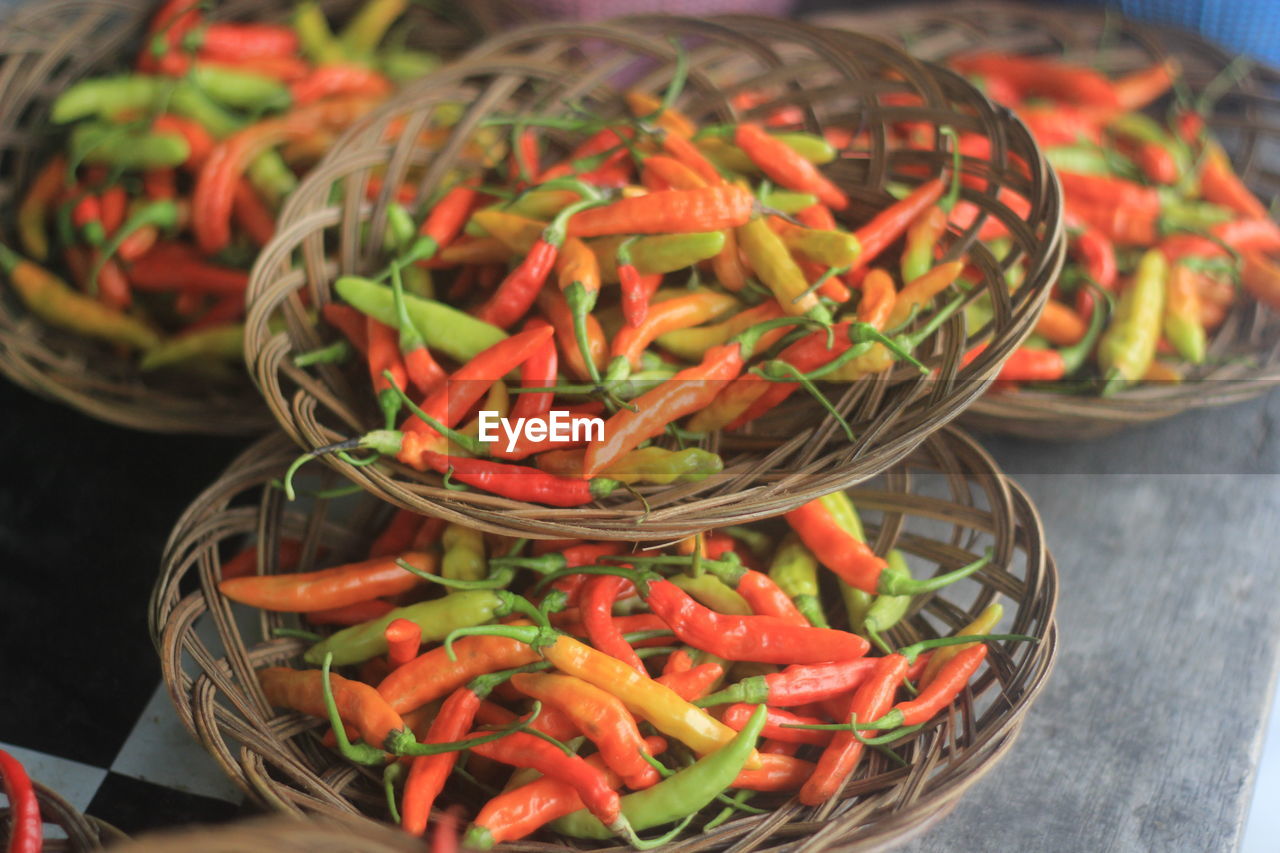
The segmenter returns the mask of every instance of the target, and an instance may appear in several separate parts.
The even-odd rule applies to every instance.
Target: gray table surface
[[[1056,667],[1008,758],[968,793],[950,817],[901,849],[918,853],[973,851],[1215,851],[1239,848],[1280,661],[1280,584],[1276,583],[1280,549],[1280,393],[1238,406],[1197,412],[1101,440],[1053,446],[984,435],[984,444],[1031,495],[1041,512],[1062,579],[1058,615],[1061,639]]]

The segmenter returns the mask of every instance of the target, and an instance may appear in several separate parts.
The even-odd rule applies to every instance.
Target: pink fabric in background
[[[698,17],[717,14],[736,13],[785,16],[793,5],[793,0],[523,0],[524,4],[540,17],[556,19],[597,20],[626,15],[655,14],[678,14]]]

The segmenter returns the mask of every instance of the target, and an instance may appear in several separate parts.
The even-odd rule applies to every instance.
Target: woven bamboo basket
[[[972,4],[911,4],[869,13],[828,15],[818,19],[825,24],[898,38],[916,55],[933,62],[977,48],[1060,55],[1112,75],[1122,74],[1171,56],[1179,61],[1188,87],[1198,94],[1237,57],[1193,33],[1178,28],[1137,22],[1098,8],[1057,7],[998,1]],[[984,396],[965,412],[965,423],[979,429],[1039,439],[1072,440],[1099,436],[1199,408],[1232,404],[1257,397],[1280,384],[1280,313],[1245,298],[1238,302],[1222,325],[1211,335],[1208,361],[1181,383],[1148,383],[1105,398],[1028,390]],[[1275,98],[1280,70],[1256,64],[1223,94],[1206,123],[1223,142],[1241,176],[1265,200],[1280,192],[1280,160],[1276,156],[1280,127]]]
[[[127,840],[125,835],[107,823],[82,813],[51,789],[33,780],[33,784],[47,836],[50,826],[60,831],[63,837],[57,838],[46,837],[42,849],[48,853],[89,853],[100,850],[105,846]],[[6,806],[0,809],[0,847],[6,846],[9,840],[9,810]]]
[[[262,252],[252,274],[245,355],[269,406],[286,432],[308,451],[376,427],[380,422],[364,374],[327,365],[298,369],[292,357],[329,342],[336,332],[309,319],[301,295],[317,306],[332,300],[331,285],[339,275],[381,269],[381,241],[367,241],[363,233],[381,234],[389,188],[375,204],[358,201],[371,170],[386,167],[385,187],[397,186],[412,168],[424,167],[417,199],[426,200],[456,163],[473,129],[494,114],[563,113],[574,102],[606,117],[623,113],[619,88],[662,89],[671,78],[678,55],[668,36],[687,42],[691,73],[678,107],[696,121],[730,122],[741,117],[729,101],[733,93],[754,88],[780,93],[745,114],[751,119],[784,105],[800,106],[812,131],[837,123],[877,129],[870,151],[847,151],[827,172],[850,196],[850,222],[864,222],[893,200],[884,187],[892,180],[914,185],[947,169],[951,156],[944,150],[890,152],[883,131],[887,122],[909,119],[962,128],[991,138],[992,160],[965,159],[964,171],[988,179],[989,191],[965,189],[963,196],[1008,224],[1031,273],[1013,294],[1001,283],[999,265],[972,240],[977,228],[949,236],[949,258],[969,250],[985,279],[970,295],[989,292],[997,306],[991,347],[962,370],[959,357],[974,338],[958,315],[942,326],[917,354],[936,371],[929,377],[904,369],[840,387],[835,404],[858,436],[852,444],[817,404],[796,399],[767,426],[747,434],[713,433],[704,443],[725,457],[726,473],[697,484],[642,489],[647,504],[622,492],[589,508],[552,509],[483,494],[446,490],[438,477],[395,465],[355,467],[331,455],[324,460],[364,487],[399,506],[500,532],[545,537],[590,535],[617,539],[674,537],[712,526],[776,515],[819,495],[855,484],[884,470],[976,399],[1034,324],[1063,258],[1059,189],[1027,133],[960,77],[912,59],[883,41],[766,18],[730,17],[700,20],[653,16],[600,25],[548,25],[522,29],[485,41],[459,62],[421,81],[347,133],[297,190],[283,211],[276,239]],[[470,106],[438,156],[419,146],[416,132],[385,139],[388,126],[426,129],[440,122],[441,105],[460,102]],[[1031,213],[1023,220],[996,199],[996,187],[1002,185],[1031,201]],[[886,96],[904,92],[919,94],[923,107],[892,106]],[[1009,165],[1015,157],[1030,163],[1029,180]],[[334,189],[345,188],[346,203],[330,203]]]
[[[64,402],[93,417],[126,427],[151,431],[215,434],[248,434],[263,431],[272,421],[249,383],[241,378],[216,384],[202,379],[165,377],[140,372],[133,357],[119,354],[110,347],[48,326],[30,314],[5,283],[0,286],[0,371],[12,381],[36,393]],[[0,237],[11,242],[14,215],[28,184],[53,147],[62,143],[47,120],[50,104],[65,88],[83,78],[119,67],[122,57],[133,55],[156,3],[151,0],[42,0],[27,3],[0,21],[0,79],[4,84],[0,103],[0,199]],[[418,20],[411,30],[418,46],[456,53],[475,37],[472,32],[444,23],[419,6],[408,13]],[[212,3],[211,17],[226,19],[286,19],[295,4],[292,0],[236,1]],[[321,6],[337,22],[360,5],[354,0],[326,0]]]
[[[991,567],[932,596],[916,599],[913,612],[890,636],[894,645],[954,632],[997,597],[1006,605],[1004,628],[1039,638],[1036,644],[993,645],[989,660],[943,723],[918,732],[904,754],[911,766],[899,769],[875,754],[838,797],[820,808],[806,808],[780,794],[761,802],[773,808],[768,814],[741,818],[663,849],[674,850],[864,850],[899,841],[940,818],[1012,745],[1025,715],[1049,675],[1058,639],[1053,614],[1057,591],[1056,573],[1035,508],[974,441],[948,427],[928,438],[905,461],[874,482],[849,492],[867,523],[868,538],[879,553],[896,546],[920,566],[917,576],[961,565],[989,546],[995,550]],[[294,625],[293,617],[235,607],[217,591],[222,559],[256,541],[265,572],[274,572],[279,539],[285,535],[301,540],[301,571],[311,568],[321,547],[331,562],[362,555],[391,507],[364,493],[314,502],[309,510],[287,502],[271,483],[283,470],[293,450],[282,437],[270,437],[247,451],[186,511],[170,537],[151,604],[150,623],[167,687],[185,726],[250,797],[269,808],[293,814],[360,815],[385,821],[386,807],[378,779],[336,757],[321,745],[319,721],[270,709],[259,689],[255,669],[297,662],[306,645],[299,640],[274,637],[274,628]],[[462,803],[473,815],[481,796],[474,789],[450,787],[445,800]],[[573,849],[560,844],[529,841],[511,844],[503,849],[538,851]],[[343,481],[327,470],[308,484],[320,490]],[[843,615],[828,607],[833,626],[848,625]],[[833,588],[825,600],[839,601]]]

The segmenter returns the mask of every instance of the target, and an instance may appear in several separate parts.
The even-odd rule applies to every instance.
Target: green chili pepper
[[[702,809],[732,784],[745,765],[765,724],[766,708],[759,704],[741,731],[722,747],[647,789],[625,795],[621,801],[622,813],[634,829],[640,831],[677,821]],[[554,831],[576,838],[607,839],[614,837],[609,829],[584,808],[549,824]]]
[[[763,185],[757,195],[762,205],[783,214],[795,214],[818,203],[817,197],[813,194],[788,191],[782,191],[770,188],[766,190]]]
[[[1110,327],[1098,345],[1098,359],[1106,384],[1103,394],[1113,392],[1128,383],[1139,381],[1146,372],[1154,358],[1161,330],[1166,294],[1167,262],[1161,250],[1151,249],[1143,254],[1132,282],[1121,295]]]
[[[304,0],[295,5],[292,24],[298,35],[301,48],[305,56],[315,64],[329,64],[342,62],[346,58],[342,47],[330,28],[327,18],[319,5],[311,0]]]
[[[503,590],[476,590],[457,592],[445,597],[398,608],[377,619],[341,630],[310,648],[303,658],[313,664],[322,661],[328,652],[333,652],[335,665],[358,663],[386,652],[387,645],[384,633],[386,626],[398,618],[408,619],[421,627],[423,642],[439,642],[455,629],[484,624],[517,611],[515,596]]]
[[[500,329],[442,303],[406,294],[404,298],[406,309],[415,327],[421,332],[429,347],[459,362],[465,362],[507,337]],[[335,282],[334,289],[344,300],[362,312],[388,325],[397,326],[394,291],[390,288],[361,277],[343,275]]]
[[[1054,168],[1072,173],[1092,175],[1111,175],[1111,164],[1106,155],[1096,146],[1085,144],[1051,146],[1044,150],[1045,157]]]
[[[244,127],[244,122],[214,101],[201,89],[192,82],[184,79],[174,87],[169,98],[168,108],[174,113],[197,122],[217,138],[225,137]]]
[[[275,206],[279,206],[283,201],[298,185],[298,179],[277,150],[268,149],[255,157],[246,168],[246,176],[251,184],[263,197],[266,201]]]
[[[681,574],[670,577],[670,581],[705,606],[721,613],[733,615],[751,615],[753,611],[741,595],[713,575],[704,573],[694,576]]]
[[[397,84],[412,81],[431,73],[438,69],[441,63],[439,56],[430,52],[403,48],[383,52],[380,65],[382,71],[392,82]]]
[[[1192,154],[1186,144],[1169,133],[1154,119],[1142,113],[1131,112],[1123,113],[1109,121],[1108,129],[1118,134],[1138,140],[1155,144],[1165,149],[1172,157],[1179,174],[1185,175],[1192,171]]]
[[[190,154],[190,148],[186,140],[179,134],[154,132],[134,132],[120,126],[87,122],[77,125],[72,132],[70,143],[74,161],[92,164],[104,164],[126,169],[146,169],[178,166],[187,160]]]
[[[288,88],[276,79],[258,73],[215,65],[197,64],[192,70],[190,79],[216,102],[231,108],[252,111],[276,110],[288,107],[292,101]]]
[[[632,263],[638,272],[644,275],[673,272],[691,266],[700,261],[716,256],[723,249],[726,237],[722,231],[649,236],[638,239],[628,247]]]
[[[349,58],[358,60],[367,58],[372,55],[394,21],[402,15],[408,4],[407,0],[366,0],[365,4],[348,23],[338,38],[344,52]]]
[[[818,581],[818,561],[795,534],[791,533],[783,541],[773,556],[768,573],[770,578],[788,595],[801,613],[816,627],[829,627],[822,606]]]
[[[609,469],[608,477],[626,483],[642,482],[666,485],[676,482],[698,482],[723,470],[723,461],[719,455],[700,448],[693,448],[677,451],[652,446],[633,451],[625,456],[617,467]]]
[[[892,649],[883,641],[882,635],[898,623],[905,616],[914,596],[908,595],[882,595],[876,596],[867,611],[863,623],[863,628],[867,637],[886,654],[892,653]],[[887,565],[883,571],[884,575],[895,575],[899,581],[911,581],[911,573],[903,555],[895,549],[890,551],[886,558]]]
[[[146,351],[140,362],[140,369],[146,371],[181,365],[202,359],[215,359],[221,361],[233,361],[243,358],[244,325],[237,323],[201,329],[169,339]]]
[[[75,84],[63,91],[53,103],[50,113],[50,120],[56,124],[63,124],[83,118],[94,116],[106,118],[124,112],[149,111],[162,100],[167,91],[173,87],[172,81],[138,74],[121,75],[88,79]]]
[[[442,534],[442,543],[444,550],[441,565],[441,576],[453,580],[474,581],[484,579],[488,573],[484,536],[482,532],[476,529],[456,524],[447,524]]]
[[[1176,191],[1161,187],[1157,189],[1161,199],[1159,226],[1162,235],[1182,231],[1203,231],[1236,218],[1235,212],[1225,207],[1208,202],[1187,200],[1178,195]]]
[[[822,165],[835,161],[837,154],[836,149],[823,138],[801,132],[786,132],[769,134],[783,143],[814,165]],[[732,171],[746,173],[757,173],[761,171],[758,165],[738,146],[725,142],[724,146],[717,146],[712,153],[717,162]]]

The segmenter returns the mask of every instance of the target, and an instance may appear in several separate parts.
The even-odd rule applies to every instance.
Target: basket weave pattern
[[[315,306],[332,300],[331,285],[338,275],[375,272],[384,262],[380,244],[364,234],[381,234],[391,189],[417,169],[419,201],[431,197],[454,166],[466,164],[467,143],[481,122],[497,113],[570,115],[568,104],[579,104],[605,117],[622,113],[619,89],[663,90],[678,58],[668,35],[688,42],[691,71],[678,107],[700,124],[756,119],[786,105],[800,106],[811,132],[830,126],[873,129],[870,150],[848,153],[826,170],[850,197],[849,223],[863,223],[893,200],[884,189],[890,181],[914,184],[947,170],[951,156],[944,150],[889,151],[884,127],[890,122],[910,120],[985,134],[992,142],[991,160],[965,159],[965,172],[988,180],[988,190],[964,189],[964,197],[1007,224],[1030,273],[1014,293],[1006,290],[998,265],[973,239],[977,227],[948,237],[948,258],[967,252],[985,279],[970,295],[990,292],[996,309],[991,347],[962,371],[959,357],[976,337],[958,313],[922,345],[919,356],[936,371],[928,378],[906,368],[845,386],[835,400],[858,437],[849,444],[833,419],[798,395],[773,421],[743,433],[713,433],[706,446],[725,456],[726,474],[701,483],[644,490],[649,509],[623,492],[592,508],[553,510],[477,493],[447,491],[435,477],[390,464],[357,468],[331,456],[324,460],[364,487],[402,507],[499,532],[538,536],[674,537],[712,526],[777,515],[816,496],[860,482],[886,469],[978,397],[1005,359],[1032,328],[1063,259],[1059,189],[1027,133],[956,75],[922,64],[882,41],[770,19],[741,16],[699,20],[660,17],[634,18],[608,25],[546,25],[517,31],[483,42],[460,62],[407,89],[384,109],[350,129],[292,197],[283,212],[276,238],[262,253],[252,275],[245,357],[276,418],[294,440],[310,450],[376,427],[379,421],[364,375],[328,365],[299,370],[291,356],[326,344],[335,332],[310,320],[299,291]],[[469,107],[438,154],[420,147],[416,131],[438,125],[445,105],[460,102]],[[996,198],[1001,185],[1030,200],[1031,213],[1022,220]],[[768,92],[770,99],[742,115],[729,102],[736,92]],[[375,204],[361,202],[370,172],[385,166],[384,191]],[[893,106],[888,95],[918,94],[924,106]],[[564,141],[548,130],[545,143],[564,149]],[[1017,158],[1029,165],[1029,176],[1012,165]],[[387,142],[387,127],[406,128]],[[347,201],[331,203],[335,187]]]
[[[42,849],[48,853],[91,853],[111,844],[125,840],[126,836],[114,827],[93,817],[83,814],[54,791],[37,781],[32,781],[44,825],[56,827],[62,831],[64,838],[45,838]],[[7,849],[9,838],[9,808],[0,806],[0,847]]]
[[[108,346],[49,326],[32,316],[7,285],[0,285],[0,371],[12,381],[36,393],[59,400],[101,420],[131,428],[155,431],[215,434],[253,434],[266,429],[272,421],[247,381],[214,384],[203,379],[165,377],[139,372],[134,355],[122,355]],[[0,156],[0,237],[11,243],[14,216],[28,184],[53,149],[62,144],[57,130],[47,122],[50,105],[64,89],[83,78],[118,68],[122,57],[133,55],[156,3],[152,0],[41,0],[28,3],[0,20]],[[266,20],[287,18],[295,4],[290,0],[236,0],[211,4],[209,18]],[[414,29],[417,45],[455,51],[465,46],[468,35],[417,10]],[[361,5],[353,0],[327,0],[320,5],[337,22]]]
[[[1095,9],[1057,8],[1000,1],[955,5],[914,4],[868,14],[836,15],[821,18],[823,23],[900,39],[914,54],[932,62],[977,49],[1062,55],[1070,61],[1092,66],[1114,77],[1171,57],[1179,61],[1188,89],[1199,95],[1235,58],[1231,53],[1186,30],[1141,23]],[[1162,419],[1189,409],[1230,404],[1254,398],[1280,384],[1280,314],[1244,296],[1210,338],[1208,363],[1190,373],[1185,383],[1149,383],[1106,397],[1079,397],[1029,390],[983,397],[965,412],[964,423],[983,430],[1030,437],[1072,440],[1107,434],[1126,427]],[[1274,93],[1280,82],[1280,69],[1255,65],[1218,100],[1206,123],[1227,149],[1239,174],[1265,201],[1280,193],[1280,121]]]
[[[876,550],[900,548],[923,576],[962,565],[990,546],[995,554],[991,567],[932,596],[917,599],[914,613],[889,635],[895,646],[956,631],[998,596],[1005,605],[1007,630],[1037,636],[1038,644],[993,644],[988,661],[944,722],[917,733],[902,753],[912,766],[899,769],[874,753],[838,799],[811,810],[780,794],[760,801],[772,809],[768,814],[741,818],[665,849],[714,851],[868,849],[921,828],[948,812],[960,796],[1011,747],[1026,711],[1048,677],[1057,645],[1053,614],[1058,581],[1036,512],[1019,488],[999,474],[990,458],[971,440],[948,427],[925,441],[906,462],[866,488],[851,490]],[[385,804],[377,778],[344,762],[320,744],[321,721],[269,708],[253,672],[264,666],[295,663],[305,646],[297,639],[271,638],[273,628],[295,625],[294,617],[234,607],[217,590],[220,560],[255,541],[266,572],[273,571],[280,536],[298,537],[302,543],[300,572],[316,566],[315,554],[325,548],[326,564],[361,555],[390,507],[364,494],[315,502],[310,513],[284,501],[269,481],[279,477],[291,454],[286,441],[274,436],[250,449],[186,511],[170,539],[151,605],[151,628],[168,688],[184,724],[242,789],[263,805],[282,812],[339,815],[359,813],[385,821]],[[445,793],[473,810],[481,793],[451,786]],[[509,849],[548,851],[569,848],[538,842],[520,842]],[[330,471],[310,483],[320,489],[341,481]],[[846,623],[834,607],[827,609],[835,627]]]

